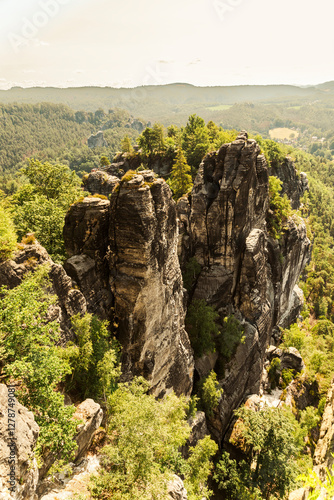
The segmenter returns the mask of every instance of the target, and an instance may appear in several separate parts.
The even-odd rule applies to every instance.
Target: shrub
[[[12,256],[14,249],[15,251],[17,241],[14,224],[11,218],[9,212],[5,208],[0,205],[0,262],[8,259]]]
[[[212,370],[206,378],[201,381],[199,391],[200,403],[201,407],[209,417],[213,415],[214,409],[218,406],[221,395],[222,397],[223,391],[218,382],[216,373]]]
[[[186,328],[189,335],[190,341],[194,351],[195,357],[198,358],[209,352],[215,351],[215,347],[214,336],[220,335],[219,328],[215,322],[218,317],[218,313],[202,299],[194,299],[189,307],[186,318]]]
[[[224,318],[221,333],[218,339],[219,352],[228,360],[230,359],[235,352],[237,346],[245,341],[244,332],[244,326],[240,322],[233,314],[229,316]]]
[[[61,358],[55,345],[60,339],[59,323],[48,321],[48,308],[55,302],[55,298],[44,291],[50,286],[47,275],[48,271],[47,267],[40,267],[33,274],[28,273],[20,285],[11,290],[0,289],[0,333],[1,359],[0,368],[9,382],[13,380],[18,385],[17,396],[20,402],[34,413],[35,419],[40,428],[36,451],[40,466],[44,455],[51,453],[55,458],[66,460],[71,458],[76,448],[75,436],[77,424],[71,418],[75,410],[74,406],[64,406],[64,396],[56,391],[57,387],[72,370],[67,361]]]
[[[286,195],[282,197],[280,193],[282,189],[282,181],[274,176],[269,176],[269,191],[270,211],[267,220],[269,232],[272,237],[276,239],[280,239],[282,235],[285,225],[287,221],[288,217],[292,215],[292,210],[290,202]]]

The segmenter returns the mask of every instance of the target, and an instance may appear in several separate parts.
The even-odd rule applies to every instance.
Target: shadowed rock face
[[[179,202],[181,238],[179,249],[182,261],[192,256],[203,266],[193,291],[193,298],[204,299],[218,311],[222,318],[233,312],[245,325],[245,343],[240,345],[232,359],[225,367],[225,376],[220,381],[224,390],[220,405],[222,428],[226,428],[233,411],[242,401],[247,394],[258,392],[265,356],[265,351],[275,326],[285,327],[298,316],[301,306],[300,290],[295,287],[309,255],[310,242],[307,238],[305,226],[302,219],[290,220],[279,243],[268,235],[266,224],[266,216],[269,205],[269,181],[266,161],[255,140],[249,140],[246,133],[241,133],[233,143],[223,145],[219,151],[206,156],[199,169],[188,205],[184,199]]]
[[[169,188],[162,179],[155,179],[152,172],[144,171],[121,184],[119,191],[111,195],[110,238],[110,285],[115,297],[115,310],[119,320],[119,329],[120,339],[123,346],[125,372],[136,375],[143,374],[151,381],[152,391],[158,395],[174,390],[177,394],[190,393],[192,388],[193,362],[192,352],[187,335],[184,329],[183,284],[177,253],[177,238],[176,207]]]
[[[161,179],[156,179],[152,171],[145,171],[138,174],[131,174],[117,185],[111,194],[110,201],[90,197],[71,207],[66,217],[64,232],[65,245],[71,256],[65,264],[66,271],[76,282],[87,300],[88,311],[110,319],[111,305],[119,324],[117,335],[122,344],[124,379],[136,375],[143,375],[151,382],[152,392],[158,396],[173,390],[178,394],[190,394],[192,389],[193,369],[194,363],[190,343],[184,328],[184,305],[183,286],[177,251],[178,236],[176,218],[176,208],[169,186]]]

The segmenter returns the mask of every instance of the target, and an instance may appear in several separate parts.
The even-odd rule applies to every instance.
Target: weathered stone
[[[105,258],[109,242],[108,238],[110,201],[92,197],[88,197],[78,203],[71,206],[65,218],[64,233],[65,248],[71,257],[65,262],[64,267],[86,298],[88,311],[93,314],[97,314],[102,319],[111,319],[112,295],[108,283],[109,275],[108,264]]]
[[[83,179],[83,183],[85,188],[92,194],[99,194],[108,197],[112,192],[115,187],[119,182],[119,178],[114,175],[110,175],[105,171],[99,170],[95,170],[97,171],[93,171],[85,177]]]
[[[15,500],[35,500],[35,495],[38,479],[38,470],[33,451],[36,444],[39,433],[39,428],[32,413],[15,400],[14,408],[8,406],[9,396],[7,385],[0,384],[0,484],[2,487],[0,494],[1,498],[5,499],[7,495],[11,495],[7,498],[15,498]],[[10,487],[9,480],[10,466],[8,461],[14,449],[15,460],[14,473],[14,481],[16,489],[15,494],[8,491]],[[13,410],[15,414],[13,418],[15,425],[13,440],[9,433],[9,411]],[[14,448],[9,447],[11,443],[15,443]]]
[[[179,476],[175,475],[174,475],[172,480],[168,483],[167,491],[169,496],[172,500],[187,500],[188,496],[187,495],[187,491],[184,486],[183,482]]]
[[[78,433],[75,438],[78,445],[78,448],[75,456],[75,460],[82,457],[88,449],[91,443],[93,436],[95,432],[100,426],[102,422],[103,416],[103,411],[98,403],[95,402],[91,399],[87,399],[79,405],[74,413],[73,418],[82,421],[78,426],[77,431]]]
[[[322,419],[320,430],[320,436],[315,451],[313,459],[315,473],[316,472],[323,481],[326,477],[326,468],[332,469],[331,468],[334,462],[332,454],[333,453],[334,431],[334,380],[328,392],[325,408]]]
[[[154,179],[151,172],[142,172],[121,183],[119,192],[111,195],[110,251],[109,258],[111,277],[109,281],[115,297],[115,312],[119,319],[119,337],[123,347],[123,370],[127,376],[144,375],[150,380],[153,394],[160,395],[173,390],[178,394],[189,394],[192,388],[193,360],[189,340],[184,328],[183,287],[181,273],[177,255],[177,242],[176,209],[170,189],[162,179]]]
[[[195,361],[195,367],[198,374],[200,378],[203,378],[207,376],[214,368],[219,356],[217,352],[213,352],[202,356],[202,357],[196,360]]]
[[[296,210],[300,208],[300,199],[306,190],[308,190],[308,182],[307,175],[303,171],[299,176],[296,170],[295,166],[291,158],[288,155],[283,162],[272,161],[269,170],[269,174],[278,177],[282,182],[282,190],[281,195],[286,194],[290,200],[292,208]]]
[[[219,312],[221,319],[233,313],[243,324],[245,329],[245,342],[237,347],[235,354],[229,362],[224,361],[225,376],[220,379],[224,392],[220,402],[220,412],[223,430],[227,426],[235,408],[241,403],[247,393],[257,393],[260,387],[260,381],[266,359],[265,351],[275,326],[275,331],[285,327],[298,316],[302,303],[301,295],[295,287],[309,256],[310,244],[303,221],[297,217],[288,221],[280,244],[268,235],[266,219],[269,206],[269,185],[267,164],[255,140],[249,140],[246,132],[242,132],[233,143],[223,145],[218,152],[208,154],[200,165],[188,203],[189,208],[183,200],[179,209],[183,240],[179,243],[180,260],[194,256],[202,267],[192,294],[193,298],[205,300]]]
[[[104,138],[103,132],[101,130],[94,135],[93,133],[88,139],[87,142],[89,148],[103,147],[107,147],[108,145]]]
[[[64,234],[64,239],[66,251],[71,256],[83,253],[94,259],[100,256],[104,256],[106,252],[108,244],[109,210],[109,201],[103,199],[91,197],[87,197],[71,206],[65,217]]]

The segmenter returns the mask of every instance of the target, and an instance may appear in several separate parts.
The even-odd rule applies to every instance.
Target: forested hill
[[[55,160],[66,161],[75,170],[90,170],[96,163],[96,154],[87,147],[87,138],[92,134],[103,128],[108,145],[107,151],[113,153],[120,149],[120,142],[125,134],[134,139],[144,127],[144,123],[133,119],[127,111],[121,110],[110,110],[106,112],[100,109],[93,112],[75,111],[63,104],[37,103],[39,104],[14,104],[0,105],[0,172],[8,177],[21,166],[26,158],[33,157],[43,160]]]
[[[55,103],[65,103],[77,110],[82,109],[92,111],[99,107],[105,108],[117,106],[129,107],[134,105],[136,101],[140,101],[149,97],[150,100],[176,105],[204,103],[231,104],[248,101],[262,101],[269,100],[277,102],[287,99],[296,98],[321,99],[327,93],[327,87],[323,88],[311,87],[304,88],[290,85],[253,85],[231,86],[199,87],[183,83],[177,83],[166,85],[151,85],[134,88],[90,87],[65,88],[43,87],[24,88],[17,87],[7,90],[0,90],[0,102],[7,103],[15,102],[28,103],[34,103],[44,101]]]

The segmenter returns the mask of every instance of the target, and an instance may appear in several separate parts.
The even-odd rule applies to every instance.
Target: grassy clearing
[[[207,109],[213,111],[219,111],[226,110],[232,107],[232,105],[220,104],[222,105],[210,106],[205,109]]]
[[[296,138],[300,135],[299,134],[298,132],[292,129],[286,128],[277,128],[270,130],[269,133],[271,139],[278,139],[282,140],[287,139]]]

